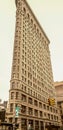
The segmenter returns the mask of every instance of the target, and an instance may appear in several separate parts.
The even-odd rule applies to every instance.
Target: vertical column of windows
[[[19,78],[19,70],[20,56],[20,49],[21,35],[21,23],[20,10],[17,9],[16,16],[16,30],[15,35],[14,48],[13,62],[12,74],[12,78],[15,78],[13,77],[18,78]]]
[[[32,87],[31,89],[32,85],[32,72],[31,63],[32,65],[31,58],[31,30],[30,32],[31,27],[30,22],[30,17],[28,13],[27,15],[27,60],[28,58],[27,63],[27,68],[28,74],[27,72],[28,76],[27,74],[28,83],[27,81],[28,85],[28,92],[31,96],[32,94]]]
[[[49,54],[47,50],[48,46],[46,46],[45,40],[44,43],[43,47],[44,51],[44,80],[45,78],[44,83],[45,84],[44,91],[46,96],[47,90],[46,88],[49,87],[50,90],[52,85],[50,84],[52,83],[51,80],[50,76],[51,78],[50,71],[49,65],[50,67],[49,63],[50,59]],[[54,95],[52,93],[52,92],[50,94]],[[44,39],[43,38],[43,40],[44,40]]]
[[[26,37],[27,39],[26,35],[27,31],[26,33],[26,11],[24,7],[23,10],[23,32],[22,45],[22,81],[26,83],[27,81],[27,77],[26,79],[27,75],[26,64],[27,61],[26,56],[27,55],[26,48],[27,50],[26,43]]]
[[[40,54],[39,56],[40,51],[39,47],[40,47],[39,37],[39,33],[36,29],[36,53],[35,51],[36,55],[36,68],[37,80],[37,90],[39,86],[40,87],[41,84],[40,79]],[[42,92],[38,91],[38,98],[40,101],[41,97],[41,93]]]

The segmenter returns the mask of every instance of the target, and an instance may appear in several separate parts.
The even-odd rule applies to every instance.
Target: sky
[[[54,81],[63,81],[63,0],[27,0],[35,15],[42,27],[50,41],[50,46],[49,44],[50,49],[51,61],[52,64],[53,78]],[[11,75],[12,60],[13,50],[14,39],[15,29],[16,11],[15,0],[0,0],[0,99],[4,100],[8,100],[9,96],[10,83]]]

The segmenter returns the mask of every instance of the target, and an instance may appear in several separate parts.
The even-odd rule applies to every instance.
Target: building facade
[[[4,101],[3,104],[0,100],[0,122],[2,122],[6,121],[7,117],[6,110],[7,112],[7,101]]]
[[[60,111],[61,121],[63,127],[63,81],[59,81],[61,82],[55,82],[54,84],[56,92],[57,99],[57,103]]]
[[[16,5],[16,24],[15,33],[14,46],[13,55],[12,68],[10,84],[9,98],[8,121],[11,122],[19,123],[19,128],[22,130],[32,129],[37,130],[41,129],[40,130],[44,129],[45,130],[45,127],[50,124],[55,125],[59,125],[58,108],[57,110],[56,97],[55,90],[53,82],[53,78],[51,62],[50,56],[49,45],[50,42],[43,29],[36,18],[26,0],[17,0],[15,1]],[[48,100],[49,98],[55,99],[55,104],[53,105],[49,105]],[[16,115],[16,111],[20,111],[17,113]]]

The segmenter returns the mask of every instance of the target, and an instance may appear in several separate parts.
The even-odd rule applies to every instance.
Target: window
[[[33,115],[33,109],[32,108],[28,108],[28,113],[29,115]]]
[[[48,119],[50,119],[50,114],[48,114]]]
[[[21,100],[25,102],[26,102],[26,95],[22,94],[21,96]]]
[[[37,116],[38,116],[38,110],[35,109],[34,111],[34,115]]]
[[[43,108],[46,109],[46,105],[44,104],[43,103]]]
[[[32,102],[32,98],[29,97],[28,99],[28,103],[32,104],[33,100]]]
[[[38,101],[36,100],[34,100],[34,105],[37,106],[38,106]]]
[[[52,107],[50,107],[50,111],[52,112]]]
[[[24,6],[23,10],[25,14],[26,12],[26,10]]]
[[[13,103],[11,103],[10,106],[10,112],[13,112]]]
[[[12,88],[16,87],[15,86],[15,82],[12,82]]]
[[[25,91],[26,91],[26,86],[22,84],[22,90]]]
[[[22,118],[21,121],[22,128],[23,127],[27,125],[27,120]]]
[[[42,108],[42,104],[43,103],[39,102],[39,108]]]
[[[56,110],[56,113],[58,113],[58,110]]]
[[[14,92],[11,92],[11,99],[15,98],[14,97]]]
[[[19,93],[17,91],[16,93],[16,99],[18,99],[18,97]]]
[[[44,112],[44,116],[45,118],[47,114],[45,113],[47,112]]]
[[[9,122],[12,123],[12,118],[9,118]]]
[[[53,120],[53,115],[51,115],[51,119]]]
[[[47,106],[47,110],[49,110],[49,106]]]
[[[53,113],[55,113],[55,108],[53,108]]]
[[[24,115],[26,112],[26,106],[22,105],[21,107],[21,111]]]
[[[42,111],[40,111],[40,117],[42,117]]]
[[[27,15],[28,19],[30,17],[28,13]]]
[[[56,116],[54,114],[54,120],[56,120]]]
[[[17,70],[16,69],[16,66],[14,64],[13,66],[13,71]]]

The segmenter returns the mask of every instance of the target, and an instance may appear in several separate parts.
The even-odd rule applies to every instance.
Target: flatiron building
[[[9,98],[8,121],[13,123],[13,120],[15,120],[15,123],[18,123],[21,130],[25,130],[29,129],[40,130],[45,129],[49,124],[56,125],[56,126],[59,124],[58,111],[56,104],[56,99],[55,90],[53,82],[53,78],[51,62],[49,46],[50,41],[49,40],[46,34],[38,21],[35,16],[29,5],[26,0],[15,0],[16,8],[16,17],[15,36],[14,41],[13,58],[12,63],[11,78],[10,83]],[[55,103],[54,105],[50,105],[47,100],[51,98],[53,98],[55,99]],[[19,107],[19,110],[18,117],[16,117],[16,107]]]

